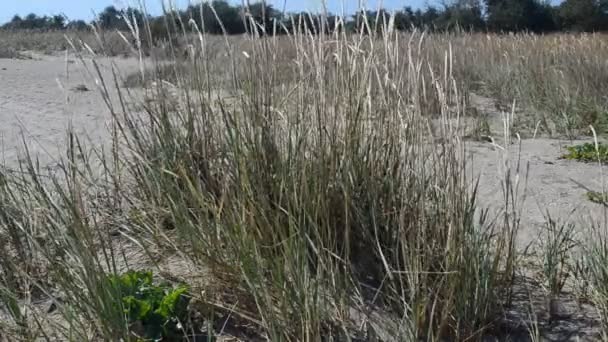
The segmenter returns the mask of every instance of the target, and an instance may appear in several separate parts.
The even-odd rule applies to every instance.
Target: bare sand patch
[[[581,232],[591,228],[592,221],[601,222],[604,214],[604,206],[593,203],[586,198],[587,189],[602,189],[602,172],[597,163],[584,163],[559,158],[565,151],[565,146],[580,143],[582,141],[570,141],[541,138],[521,140],[521,152],[517,141],[509,146],[509,157],[514,180],[518,163],[519,169],[520,195],[526,196],[521,205],[521,229],[520,242],[523,247],[537,240],[539,229],[545,222],[547,212],[551,217],[571,221],[576,224]],[[479,192],[480,206],[495,207],[505,204],[501,182],[504,178],[504,166],[503,152],[489,143],[471,142],[468,149],[471,171],[475,178],[480,177]]]
[[[109,125],[112,119],[111,114],[98,88],[99,80],[94,73],[90,59],[84,64],[79,60],[66,61],[65,57],[49,56],[39,56],[35,59],[21,60],[0,59],[0,162],[7,167],[15,167],[24,153],[24,140],[28,145],[31,153],[39,156],[42,166],[52,166],[53,160],[65,152],[67,128],[71,125],[74,132],[81,137],[85,137],[93,143],[100,143],[109,140]],[[96,59],[106,82],[113,82],[112,65],[116,65],[120,71],[131,72],[138,69],[138,61],[134,59],[110,58]],[[111,84],[107,87],[112,97],[116,97],[115,87]],[[92,91],[81,91],[85,88]]]

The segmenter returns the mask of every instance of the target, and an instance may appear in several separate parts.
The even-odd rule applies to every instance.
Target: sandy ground
[[[36,56],[30,60],[0,60],[0,149],[2,164],[9,168],[15,168],[23,154],[23,139],[27,142],[32,153],[39,155],[42,165],[52,168],[55,159],[65,151],[66,141],[66,130],[70,123],[78,136],[86,136],[94,144],[105,143],[109,140],[108,126],[111,122],[111,115],[97,88],[95,78],[90,75],[80,61],[66,62],[64,57]],[[519,175],[520,195],[526,194],[525,202],[521,203],[521,229],[519,243],[522,248],[538,241],[539,230],[544,224],[547,210],[552,217],[573,221],[582,234],[591,227],[591,221],[602,222],[606,208],[589,202],[585,197],[585,187],[599,191],[603,185],[599,165],[557,159],[563,152],[563,147],[572,142],[546,139],[528,139],[521,142],[521,153],[518,144],[508,145],[508,155],[513,167],[519,162],[521,166]],[[501,182],[503,178],[504,153],[490,143],[468,141],[468,155],[473,177],[480,177],[479,205],[497,210],[504,204],[504,198]],[[112,80],[110,64],[115,63],[123,73],[137,71],[138,63],[133,59],[101,59],[100,63],[105,80]],[[489,117],[495,135],[500,136],[500,115],[493,110],[482,106],[479,110]],[[75,89],[82,84],[90,91],[82,91]],[[580,327],[575,325],[573,329],[575,337]]]
[[[585,196],[588,189],[597,191],[602,189],[601,169],[598,164],[573,161],[558,158],[565,152],[564,147],[573,143],[569,141],[546,139],[521,140],[521,146],[516,142],[509,146],[509,163],[512,169],[512,179],[519,181],[521,220],[520,242],[523,247],[536,241],[539,230],[544,224],[547,216],[576,224],[581,234],[593,224],[603,224],[605,211],[603,206],[590,202]],[[480,177],[479,194],[479,206],[494,208],[504,205],[504,193],[501,187],[505,178],[504,155],[502,151],[488,143],[473,143],[469,145],[468,155],[473,174]],[[519,163],[519,173],[516,172]],[[582,143],[577,140],[574,144]]]
[[[575,224],[579,233],[583,234],[594,225],[608,226],[608,222],[605,216],[608,212],[604,206],[590,202],[586,196],[587,190],[602,191],[604,182],[601,167],[596,163],[584,163],[559,158],[566,152],[565,146],[594,141],[591,137],[582,137],[577,140],[569,140],[538,138],[518,139],[516,131],[510,132],[510,142],[505,143],[504,123],[506,118],[512,121],[518,121],[517,114],[512,116],[499,112],[491,99],[473,95],[472,104],[480,114],[486,117],[492,136],[496,141],[497,147],[487,142],[468,142],[468,156],[473,177],[480,179],[479,194],[479,204],[483,207],[496,208],[504,205],[503,182],[505,178],[505,164],[511,167],[511,177],[513,181],[518,180],[518,199],[521,221],[521,227],[519,244],[523,248],[538,241],[539,230],[547,221],[547,217]],[[523,132],[522,136],[535,136],[529,132]]]
[[[34,55],[34,59],[24,60],[16,60],[0,59],[0,157],[3,165],[13,168],[18,164],[18,160],[24,156],[23,142],[26,141],[31,152],[39,156],[41,165],[53,168],[54,159],[65,153],[67,129],[71,123],[74,132],[92,143],[99,143],[108,140],[111,115],[96,85],[97,81],[90,60],[83,64],[80,60],[72,59],[67,63],[65,57]],[[111,67],[114,63],[122,72],[136,71],[139,63],[134,59],[99,59],[99,65],[106,82],[113,82]],[[111,96],[116,96],[116,92],[110,87]],[[84,85],[88,91],[78,88]]]

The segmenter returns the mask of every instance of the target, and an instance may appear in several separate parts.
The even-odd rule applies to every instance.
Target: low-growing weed
[[[568,152],[561,156],[563,159],[574,160],[586,162],[591,162],[598,161],[604,162],[608,161],[608,146],[604,145],[600,143],[596,146],[595,144],[591,143],[584,143],[584,144],[572,146],[567,146],[566,148]]]
[[[131,271],[119,276],[110,276],[109,280],[115,290],[119,292],[122,302],[123,310],[129,324],[131,333],[144,340],[179,339],[184,333],[184,323],[187,318],[187,308],[189,303],[188,288],[184,285],[173,287],[167,284],[153,284],[153,272],[143,272]]]
[[[608,206],[608,194],[602,192],[592,191],[588,191],[586,194],[588,200],[594,203],[601,204],[607,206]]]

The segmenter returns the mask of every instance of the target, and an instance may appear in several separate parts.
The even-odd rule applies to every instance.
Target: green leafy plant
[[[605,162],[608,161],[608,146],[601,144],[596,145],[592,143],[587,143],[579,145],[571,146],[566,147],[568,152],[562,156],[563,159],[574,160],[586,162],[591,162],[598,161],[598,157],[601,162]]]
[[[188,287],[184,285],[173,287],[167,284],[153,284],[153,272],[143,271],[130,271],[118,276],[110,276],[109,279],[114,289],[120,294],[123,311],[129,323],[130,331],[135,335],[145,340],[153,340],[178,338],[183,334],[189,300]]]
[[[586,194],[587,198],[592,202],[608,206],[608,194],[600,192],[594,191],[588,191]]]

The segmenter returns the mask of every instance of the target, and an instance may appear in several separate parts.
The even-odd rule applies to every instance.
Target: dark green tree
[[[97,22],[102,29],[117,29],[121,28],[124,29],[126,28],[126,24],[123,19],[120,11],[113,6],[107,6],[98,16]]]
[[[108,6],[97,16],[96,24],[101,28],[105,30],[116,30],[125,31],[129,30],[129,25],[127,21],[133,25],[136,24],[140,29],[144,27],[144,22],[147,18],[140,10],[130,7],[120,10],[112,6]]]
[[[267,4],[263,1],[247,4],[245,7],[240,9],[242,14],[246,20],[248,30],[254,29],[251,25],[251,18],[256,24],[256,30],[261,33],[268,34],[272,34],[274,29],[274,22],[282,20],[282,16],[280,12],[275,9],[272,5]],[[277,29],[281,29],[278,26]]]
[[[352,28],[357,32],[361,32],[367,34],[374,32],[380,32],[384,26],[388,24],[390,20],[391,14],[384,9],[380,9],[376,11],[364,11],[362,10],[353,15],[352,19],[353,23]]]
[[[48,28],[48,17],[44,16],[45,17],[40,17],[33,13],[29,13],[24,19],[22,23],[22,28],[27,29],[35,29],[37,30],[44,29]]]
[[[13,29],[22,29],[23,27],[23,20],[19,15],[15,15],[10,22],[6,24],[3,26],[4,28]]]
[[[608,30],[608,1],[604,0],[565,0],[559,7],[559,17],[562,28],[566,30],[575,31],[585,31],[589,32],[593,31]]]
[[[462,28],[468,30],[478,30],[485,27],[485,23],[483,17],[483,11],[481,2],[478,0],[455,0],[454,2],[444,5],[444,10],[434,21],[435,25],[440,29],[445,29]]]
[[[75,21],[70,21],[66,26],[67,30],[85,31],[89,29],[90,28],[88,24],[83,20],[73,20]]]
[[[395,13],[395,28],[398,30],[409,30],[416,25],[415,18],[415,14],[411,7],[406,7],[401,10]]]
[[[48,28],[50,29],[57,30],[61,30],[65,29],[66,25],[67,19],[65,16],[61,15],[55,15],[48,19]]]
[[[215,0],[210,3],[206,2],[189,6],[186,11],[185,16],[188,20],[192,19],[200,29],[204,29],[205,32],[212,34],[223,34],[222,24],[227,34],[239,34],[245,32],[245,26],[239,8],[231,5],[225,0]]]
[[[436,21],[440,18],[441,13],[438,9],[430,5],[425,11],[419,10],[415,12],[416,20],[416,26],[423,29],[434,30]]]
[[[487,0],[486,4],[487,10],[487,24],[490,29],[496,31],[520,31],[525,30],[539,32],[550,31],[556,29],[554,17],[551,7],[546,3],[535,0]]]

